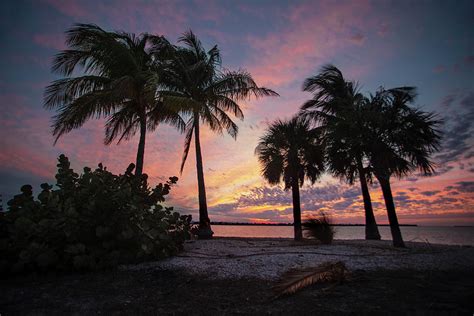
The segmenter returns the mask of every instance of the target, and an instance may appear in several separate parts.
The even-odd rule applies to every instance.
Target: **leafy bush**
[[[164,184],[159,184],[153,189],[148,186],[147,175],[135,176],[132,172],[135,166],[131,164],[123,175],[114,175],[101,165],[94,172],[86,166],[82,175],[78,175],[70,167],[70,161],[62,154],[58,159],[56,179],[57,190],[47,183],[41,185],[42,190],[35,201],[31,185],[24,185],[21,189],[21,193],[8,202],[9,211],[0,213],[0,273],[4,274],[33,270],[92,270],[112,267],[120,263],[127,263],[162,258],[175,254],[182,248],[185,240],[189,235],[191,216],[181,216],[170,207],[164,207],[159,203],[164,201],[171,188],[177,181],[178,177],[172,177]]]
[[[331,219],[322,212],[320,216],[310,219],[306,221],[302,224],[305,233],[305,237],[315,238],[324,244],[331,244],[333,240],[335,234],[335,230],[331,225]]]

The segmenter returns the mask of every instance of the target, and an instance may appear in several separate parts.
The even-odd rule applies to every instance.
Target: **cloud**
[[[423,191],[419,193],[425,196],[432,196],[437,194],[441,192],[442,191],[436,190],[432,191]]]
[[[379,27],[379,28],[377,32],[378,35],[383,38],[390,34],[391,33],[391,29],[389,24],[385,22],[382,22]]]
[[[456,182],[456,186],[453,187],[461,192],[469,193],[473,193],[474,191],[474,181],[459,181],[461,182]]]
[[[370,13],[372,9],[368,1],[346,2],[337,2],[299,3],[290,7],[288,11],[283,13],[281,18],[286,21],[287,26],[280,29],[263,37],[257,35],[248,37],[249,44],[258,57],[253,62],[249,68],[257,81],[270,86],[281,86],[286,85],[307,75],[310,68],[315,70],[315,66],[324,64],[331,60],[334,54],[363,44],[366,37],[361,33],[370,30],[377,21],[364,19]],[[357,75],[348,69],[349,75]]]
[[[357,44],[358,45],[362,45],[364,42],[366,38],[365,36],[359,33],[353,34],[355,35],[350,36],[350,40]]]
[[[472,144],[474,129],[474,91],[470,91],[457,96],[458,97],[451,96],[448,101],[451,105],[456,98],[458,101],[456,105],[446,117],[442,142],[442,148],[440,153],[435,156],[435,159],[442,164],[446,164],[449,162],[457,162],[461,159],[469,155]]]
[[[468,55],[470,56],[466,56],[464,59],[464,63],[467,65],[474,66],[474,55]]]
[[[433,67],[433,72],[436,73],[442,73],[446,71],[446,67],[442,65],[440,65],[436,66],[434,69]]]
[[[71,0],[66,1],[58,0],[46,0],[44,1],[57,10],[61,13],[68,16],[76,18],[86,18],[90,16],[93,11],[88,10],[83,1]]]
[[[449,94],[445,96],[441,102],[441,105],[445,107],[449,107],[454,102],[456,98],[456,94]]]
[[[33,42],[41,46],[57,50],[62,50],[66,48],[64,36],[63,34],[37,34],[33,36]]]
[[[469,71],[474,65],[474,56],[472,55],[468,55],[461,59],[459,59],[455,62],[451,64],[445,65],[437,65],[437,66],[433,68],[433,72],[438,74],[443,73],[457,73],[461,71]]]

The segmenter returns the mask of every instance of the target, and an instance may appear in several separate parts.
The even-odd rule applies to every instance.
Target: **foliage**
[[[138,131],[141,137],[139,145],[136,170],[137,174],[142,174],[146,132],[155,130],[160,123],[168,123],[184,131],[185,123],[176,112],[164,106],[156,97],[156,92],[159,82],[158,65],[163,58],[169,45],[165,37],[146,34],[135,35],[123,32],[109,32],[93,24],[77,24],[66,32],[66,43],[69,48],[60,52],[53,59],[52,71],[63,77],[54,81],[45,89],[44,108],[56,110],[56,114],[53,118],[53,133],[56,141],[65,134],[80,127],[88,120],[94,118],[106,118],[104,143],[109,144],[115,141],[130,140]]]
[[[435,169],[435,165],[431,159],[431,155],[439,150],[441,134],[438,128],[441,122],[434,113],[428,112],[412,107],[417,94],[415,87],[400,87],[387,90],[380,88],[370,100],[370,111],[367,117],[369,131],[367,139],[370,145],[367,153],[371,169],[379,182],[383,193],[389,219],[394,247],[405,247],[399,226],[395,208],[395,204],[391,190],[390,181],[391,176],[403,177],[418,169],[424,175],[431,175]]]
[[[276,92],[264,87],[259,87],[249,73],[243,70],[231,71],[222,68],[220,51],[217,45],[206,51],[199,39],[191,30],[183,34],[179,41],[183,46],[175,47],[170,62],[164,67],[161,80],[163,88],[158,94],[163,98],[163,103],[170,108],[177,109],[183,114],[189,117],[186,127],[186,133],[185,145],[181,167],[182,172],[188,154],[193,133],[198,137],[199,121],[206,124],[213,131],[221,134],[225,131],[235,139],[238,133],[238,127],[231,118],[229,113],[239,119],[243,119],[244,115],[238,102],[249,99],[252,95],[257,98],[268,96],[279,96]]]
[[[318,75],[306,79],[302,90],[313,93],[313,98],[305,102],[301,107],[300,115],[309,118],[320,127],[325,144],[328,169],[333,175],[353,185],[360,171],[365,174],[369,171],[363,168],[365,137],[366,111],[368,100],[360,92],[356,82],[347,81],[340,70],[332,65],[325,65]]]
[[[276,294],[276,298],[286,295],[291,295],[304,288],[313,284],[320,283],[341,283],[348,278],[349,272],[344,263],[340,261],[334,262],[326,262],[321,264],[316,267],[310,267],[290,270],[285,273],[277,284],[273,289]]]
[[[334,228],[331,225],[332,221],[327,215],[322,212],[321,211],[321,215],[317,217],[308,219],[303,225],[306,237],[310,237],[314,238],[318,240],[324,244],[331,244],[334,238],[335,232]]]
[[[301,213],[299,187],[303,185],[305,178],[309,179],[313,185],[324,171],[324,149],[321,143],[318,129],[310,129],[308,120],[301,118],[295,117],[287,121],[283,121],[279,120],[270,125],[265,135],[261,137],[259,142],[255,150],[262,168],[262,176],[271,184],[278,184],[282,179],[285,184],[285,189],[292,188],[293,210],[295,240],[302,240]]]
[[[164,184],[159,184],[154,189],[148,186],[146,173],[140,176],[133,175],[134,164],[131,164],[123,175],[114,175],[101,165],[95,170],[85,167],[82,176],[74,172],[67,157],[60,155],[58,161],[56,179],[57,190],[52,190],[52,186],[46,183],[41,184],[42,191],[35,200],[31,185],[24,185],[21,189],[21,193],[8,202],[9,210],[0,214],[0,273],[15,273],[28,270],[91,270],[112,267],[120,263],[134,262],[162,258],[175,254],[181,249],[185,240],[189,235],[191,216],[181,216],[170,207],[164,207],[159,203],[164,201],[171,188],[177,181],[178,177],[172,177]]]
[[[278,184],[282,179],[285,184],[285,189],[290,189],[295,182],[299,187],[303,185],[305,178],[309,179],[311,183],[314,183],[324,171],[324,149],[320,140],[320,134],[318,130],[310,128],[308,120],[301,118],[295,117],[288,121],[284,121],[278,120],[270,125],[265,135],[262,136],[255,150],[262,168],[262,176],[271,184]]]
[[[433,153],[439,150],[441,137],[439,127],[442,121],[438,119],[437,115],[431,112],[426,112],[416,108],[413,105],[417,95],[415,87],[400,87],[387,90],[381,88],[370,100],[370,111],[367,116],[369,132],[367,138],[370,145],[368,149],[368,155],[371,167],[378,178],[388,178],[393,175],[401,178],[418,169],[423,175],[430,175],[434,172],[435,166],[430,157]]]
[[[221,64],[221,54],[217,45],[206,51],[201,42],[192,31],[187,31],[178,39],[182,46],[175,46],[171,47],[170,59],[160,67],[160,89],[157,93],[165,106],[178,112],[186,118],[184,149],[180,169],[182,173],[194,136],[199,199],[199,238],[210,238],[213,234],[210,228],[210,221],[208,216],[202,156],[200,142],[200,125],[205,124],[214,132],[221,133],[226,132],[236,139],[238,132],[238,125],[232,120],[232,116],[243,120],[244,115],[238,102],[248,99],[252,96],[257,98],[265,96],[277,96],[277,93],[264,87],[259,87],[249,73],[243,70],[231,71],[224,69]]]

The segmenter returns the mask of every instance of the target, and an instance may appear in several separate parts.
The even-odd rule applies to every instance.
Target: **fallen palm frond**
[[[272,288],[275,292],[277,298],[284,295],[292,294],[308,286],[316,283],[331,282],[335,282],[339,283],[345,280],[349,273],[344,263],[340,261],[335,262],[327,262],[315,267],[306,268],[290,270],[284,274],[278,284]]]
[[[324,244],[331,244],[334,238],[335,232],[334,227],[333,229],[331,218],[322,211],[319,216],[310,218],[302,224],[306,237],[314,238]]]

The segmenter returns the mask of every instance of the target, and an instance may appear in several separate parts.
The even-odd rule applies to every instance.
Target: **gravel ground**
[[[136,265],[123,266],[119,269],[126,271],[155,270],[184,270],[192,274],[203,275],[212,279],[253,279],[276,280],[286,271],[293,268],[316,266],[323,262],[338,260],[343,261],[351,271],[360,270],[374,271],[379,269],[392,270],[407,269],[424,271],[429,270],[472,270],[474,266],[474,248],[467,246],[451,246],[409,242],[406,249],[399,249],[391,247],[391,241],[341,240],[329,245],[322,245],[312,241],[296,242],[290,239],[215,238],[211,240],[200,240],[186,242],[184,251],[178,256],[158,262],[152,262]]]
[[[0,315],[231,315],[297,315],[372,314],[389,315],[412,314],[417,315],[433,314],[474,315],[474,247],[443,246],[418,243],[408,243],[408,249],[394,249],[388,241],[337,241],[332,245],[319,245],[310,241],[296,243],[288,239],[264,239],[216,238],[212,240],[186,242],[185,250],[178,256],[162,261],[136,265],[123,266],[118,270],[83,273],[66,273],[32,274],[12,277],[0,281]],[[275,299],[273,288],[282,272],[294,267],[314,266],[328,260],[342,260],[352,272],[348,281],[333,287],[326,284],[317,284],[306,288],[292,295]]]

